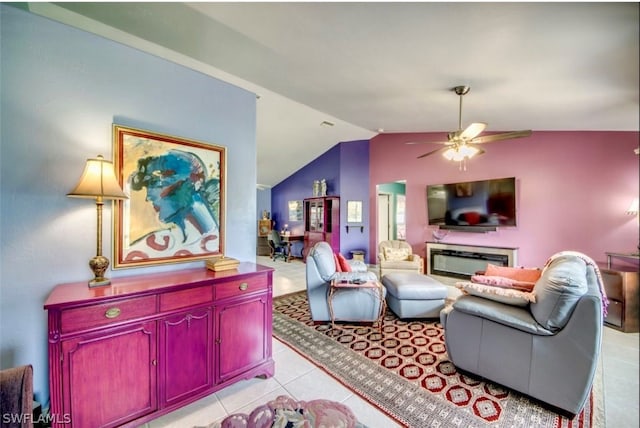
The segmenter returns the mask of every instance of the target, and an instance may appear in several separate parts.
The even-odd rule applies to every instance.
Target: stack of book
[[[219,256],[207,260],[206,265],[207,269],[214,271],[221,271],[237,269],[240,262],[236,259],[228,257],[223,256]]]

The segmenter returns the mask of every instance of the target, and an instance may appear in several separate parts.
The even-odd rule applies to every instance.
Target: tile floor
[[[327,398],[344,403],[353,411],[361,422],[372,428],[399,426],[381,412],[285,345],[274,339],[273,344],[273,355],[276,365],[275,377],[266,380],[254,379],[239,382],[177,411],[145,424],[145,428],[183,428],[195,426],[205,426],[222,419],[230,414],[240,412],[247,413],[257,406],[279,395],[288,395],[300,400]],[[603,335],[603,357],[606,422],[608,428],[639,427],[639,333],[622,333],[607,327]],[[299,259],[287,263],[281,261],[273,262],[267,257],[258,256],[258,263],[276,268],[274,275],[274,297],[301,290],[305,287],[305,266]],[[286,372],[278,370],[279,367],[287,367]]]

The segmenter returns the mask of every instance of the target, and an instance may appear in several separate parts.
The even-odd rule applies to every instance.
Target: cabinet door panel
[[[213,385],[213,368],[212,312],[211,308],[204,308],[173,316],[161,321],[160,358],[161,379],[165,382],[162,395],[162,402],[168,405],[209,388]]]
[[[271,332],[267,324],[271,316],[269,299],[264,296],[226,305],[218,310],[218,333],[219,355],[218,361],[219,367],[219,382],[224,381],[264,361],[270,353]]]
[[[62,342],[63,361],[62,366],[65,379],[65,411],[70,414],[72,425],[79,427],[110,427],[119,425],[156,410],[157,406],[156,391],[156,325],[154,321],[116,330],[100,336],[86,336]]]

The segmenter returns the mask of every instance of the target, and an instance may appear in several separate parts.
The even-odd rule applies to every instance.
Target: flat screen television
[[[494,230],[498,227],[507,226],[516,226],[516,182],[515,177],[443,184],[427,185],[427,208],[429,225],[436,225],[444,229],[474,230],[479,231]]]

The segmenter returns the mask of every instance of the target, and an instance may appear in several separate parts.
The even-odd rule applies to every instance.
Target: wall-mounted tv
[[[476,181],[428,185],[426,189],[428,220],[429,225],[436,225],[444,229],[456,229],[474,231],[494,230],[498,227],[507,226],[516,226],[516,182],[515,177]]]

